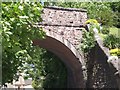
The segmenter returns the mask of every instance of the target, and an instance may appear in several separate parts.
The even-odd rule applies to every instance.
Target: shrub
[[[120,48],[120,44],[119,41],[120,43],[120,38],[118,38],[114,35],[110,34],[111,35],[106,36],[103,42],[104,42],[104,46],[108,47],[110,49],[116,48]]]
[[[110,30],[109,32],[109,27],[107,26],[103,26],[102,30],[101,31],[102,34],[109,34]]]
[[[111,49],[110,52],[111,55],[114,56],[120,56],[120,49],[116,48],[115,49]]]
[[[89,27],[88,27],[91,33],[92,30],[93,31],[98,33],[99,31],[100,33],[100,25],[96,19],[89,19],[84,23],[89,24]],[[96,28],[97,30],[98,31],[95,30]]]
[[[90,23],[94,24],[98,24],[98,21],[94,19],[90,19],[86,21],[86,24]]]
[[[84,53],[88,53],[90,50],[91,49],[95,46],[95,42],[94,33],[95,32],[91,31],[88,32],[84,30],[83,33],[83,38],[81,44],[81,48]]]
[[[84,23],[89,24],[89,25],[88,29],[89,27],[89,32],[88,32],[85,30],[83,30],[82,38],[83,36],[81,44],[81,49],[84,53],[88,53],[94,46],[95,48],[96,41],[94,37],[95,32],[99,32],[100,30],[100,26],[97,20],[93,19],[89,19]],[[98,31],[93,30],[95,29]]]

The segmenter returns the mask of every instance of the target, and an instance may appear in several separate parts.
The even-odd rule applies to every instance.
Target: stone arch
[[[67,78],[68,86],[67,84],[68,88],[85,88],[85,84],[82,68],[83,65],[84,67],[84,63],[82,55],[78,52],[74,46],[67,40],[66,40],[60,35],[52,31],[47,30],[45,31],[47,36],[46,37],[45,39],[39,39],[33,40],[33,45],[39,45],[39,46],[48,50],[52,52],[60,58],[67,68],[68,74],[68,80]]]

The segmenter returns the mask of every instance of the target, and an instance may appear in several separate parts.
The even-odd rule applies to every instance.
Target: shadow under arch
[[[74,54],[77,52],[73,51],[74,49],[73,45],[69,44],[71,43],[66,40],[63,39],[65,38],[60,39],[60,36],[58,39],[59,34],[57,37],[54,33],[54,36],[47,33],[47,35],[45,39],[39,39],[33,40],[33,45],[37,45],[48,50],[49,51],[50,51],[59,57],[65,65],[67,69],[67,74],[68,72],[67,77],[68,77],[67,80],[67,87],[70,88],[85,88],[85,84],[82,68],[82,64],[79,59],[81,58],[77,56]]]

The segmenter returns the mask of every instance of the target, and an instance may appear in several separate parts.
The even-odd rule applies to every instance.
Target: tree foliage
[[[94,29],[96,28],[97,30],[99,30],[99,27],[97,21],[93,19],[91,19],[86,21],[87,24],[89,22],[91,24],[89,25],[89,32],[84,29],[83,29],[83,31],[82,31],[83,33],[82,33],[82,41],[81,41],[81,45],[80,44],[81,48],[84,53],[88,54],[93,47],[95,47],[96,44],[96,41],[94,37],[95,32]],[[97,29],[98,28],[98,29]]]
[[[42,49],[38,47],[33,47],[32,50],[33,53],[37,53],[35,54],[34,54],[32,58],[34,59],[30,60],[30,59],[26,62],[28,63],[25,63],[21,69],[21,70],[25,71],[23,72],[26,73],[25,79],[26,78],[27,78],[31,77],[33,81],[32,83],[32,87],[33,86],[35,90],[39,90],[45,88],[66,88],[67,86],[67,70],[65,66],[57,56],[50,52],[44,49]]]
[[[22,67],[20,66],[18,67],[20,71],[24,73],[25,74],[24,77],[25,79],[32,78],[32,85],[35,90],[38,90],[48,88],[66,88],[67,86],[67,69],[64,64],[57,56],[50,52],[37,46],[33,46],[29,52],[30,54],[28,55],[28,59],[23,63]],[[17,75],[16,74],[15,79],[17,79]],[[31,54],[34,53],[36,54]]]
[[[11,82],[15,73],[17,72],[19,66],[22,66],[26,61],[27,60],[31,58],[34,53],[30,53],[32,46],[32,41],[33,39],[42,38],[46,35],[45,34],[42,30],[42,28],[40,28],[35,25],[37,22],[41,22],[42,20],[40,16],[41,14],[42,7],[40,3],[36,3],[32,2],[24,3],[25,2],[21,3],[17,2],[18,3],[12,2],[3,2],[2,5],[2,21],[1,19],[2,29],[2,64],[2,84],[3,84],[7,82]]]
[[[114,21],[117,23],[113,23],[115,24],[113,25],[119,28],[120,28],[120,1],[118,2],[116,2],[110,3],[110,7],[111,7],[113,11],[116,15],[114,18]]]
[[[48,88],[53,87],[51,88],[60,87],[66,87],[67,79],[66,69],[63,63],[60,62],[59,58],[58,58],[53,54],[49,52],[44,49],[39,48],[41,47],[33,46],[32,44],[32,40],[42,38],[46,37],[45,36],[45,32],[42,31],[42,28],[37,27],[37,22],[41,22],[42,20],[42,18],[40,17],[42,9],[42,7],[40,3],[31,3],[27,2],[29,3],[2,3],[2,22],[1,20],[2,26],[2,48],[3,46],[2,54],[3,52],[2,61],[2,84],[4,84],[7,82],[12,82],[13,78],[17,80],[16,75],[17,71],[21,70],[22,72],[26,73],[25,79],[26,78],[31,77],[33,80],[33,87],[36,89],[44,88]],[[43,80],[42,78],[43,76]]]

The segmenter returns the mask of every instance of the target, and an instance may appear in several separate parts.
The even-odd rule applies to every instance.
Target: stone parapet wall
[[[71,26],[83,26],[84,25],[87,18],[87,14],[85,10],[75,9],[75,10],[71,8],[66,9],[58,7],[47,7],[43,9],[44,14],[42,16],[43,22],[41,23],[51,25],[56,25]]]

